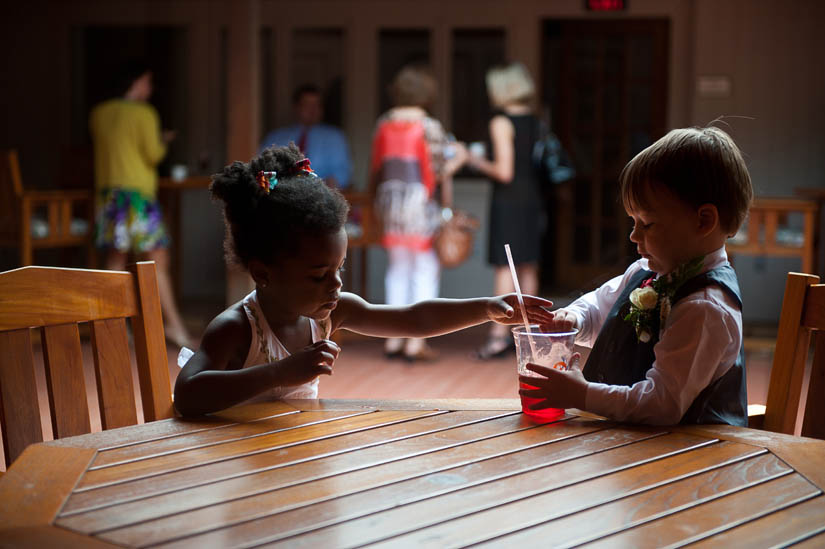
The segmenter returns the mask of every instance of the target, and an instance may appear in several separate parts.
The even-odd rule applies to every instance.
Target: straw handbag
[[[475,233],[480,225],[479,220],[462,210],[455,210],[452,216],[443,222],[435,236],[433,245],[442,267],[451,268],[460,265],[471,255]]]

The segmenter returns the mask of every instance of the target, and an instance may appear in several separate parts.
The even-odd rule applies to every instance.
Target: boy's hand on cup
[[[518,301],[517,293],[507,294],[508,295],[489,298],[487,306],[487,312],[489,320],[506,325],[523,323],[523,319]],[[552,302],[542,298],[528,295],[524,295],[523,298],[528,320],[531,323],[543,325],[552,322],[554,314],[546,309],[552,307]]]
[[[579,366],[581,354],[575,352],[570,359],[570,366],[568,370],[557,370],[553,368],[530,363],[526,367],[530,370],[545,377],[536,377],[520,375],[518,380],[522,383],[536,388],[534,389],[520,389],[518,393],[526,397],[544,399],[543,401],[529,407],[533,410],[539,410],[547,408],[584,408],[587,383]]]
[[[578,318],[575,314],[564,309],[559,309],[549,313],[549,320],[545,322],[540,322],[540,329],[544,332],[566,332],[574,329],[579,330],[580,328]]]
[[[340,347],[333,341],[324,339],[316,342],[278,362],[280,379],[280,384],[287,385],[297,385],[308,382],[323,374],[332,375],[334,362],[340,351]]]

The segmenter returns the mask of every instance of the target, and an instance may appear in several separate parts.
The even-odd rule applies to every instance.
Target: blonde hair
[[[500,108],[513,103],[527,104],[532,100],[535,93],[535,85],[527,69],[523,64],[517,62],[507,65],[494,67],[487,72],[486,77],[487,90],[493,105]]]
[[[667,189],[680,200],[695,208],[705,204],[714,204],[719,212],[720,226],[730,235],[735,234],[747,215],[753,196],[751,179],[744,160],[738,147],[727,133],[717,127],[693,127],[673,130],[639,153],[625,166],[620,175],[620,191],[624,207],[629,210],[647,207],[645,199],[647,189],[651,187]]]

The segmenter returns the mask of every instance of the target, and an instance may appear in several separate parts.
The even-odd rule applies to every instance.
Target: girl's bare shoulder
[[[210,349],[218,351],[222,354],[229,352],[229,354],[237,354],[233,351],[241,350],[245,354],[251,343],[251,327],[243,309],[242,303],[238,302],[228,308],[213,319],[207,327],[204,333],[201,346],[206,350]]]
[[[371,304],[358,295],[350,292],[342,292],[336,308],[330,316],[331,330],[333,332],[346,325],[346,320],[353,315],[356,315],[371,307]]]

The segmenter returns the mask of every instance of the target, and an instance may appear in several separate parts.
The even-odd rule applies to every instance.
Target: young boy
[[[708,423],[747,424],[747,404],[742,331],[741,297],[735,273],[727,260],[724,241],[737,231],[747,214],[753,193],[749,174],[738,148],[724,131],[711,127],[673,130],[633,158],[620,174],[621,199],[634,224],[630,237],[641,257],[622,274],[556,312],[548,330],[578,328],[577,344],[593,348],[583,370],[558,371],[536,365],[528,367],[547,378],[522,378],[523,382],[538,388],[520,391],[526,396],[546,399],[533,407],[579,408],[622,421],[653,424]]]

